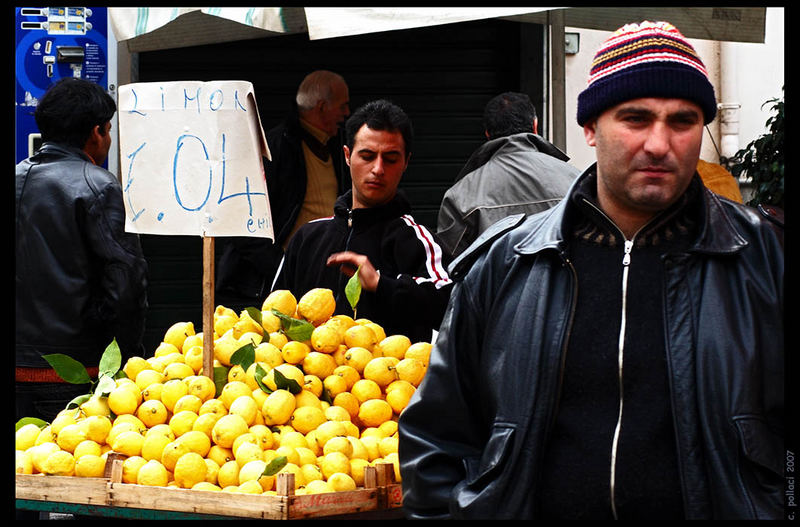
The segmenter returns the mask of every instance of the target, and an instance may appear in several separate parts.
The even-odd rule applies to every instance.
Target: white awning
[[[626,23],[648,20],[665,20],[671,22],[688,38],[738,42],[764,42],[766,7],[681,7],[567,8],[563,7],[523,8],[460,7],[450,8],[328,8],[321,7],[293,8],[266,7],[262,8],[144,8],[109,8],[109,14],[117,41],[126,42],[129,51],[136,52],[192,46],[306,32],[310,40],[315,40],[496,18],[547,25],[548,10],[562,10],[566,27],[613,31]]]

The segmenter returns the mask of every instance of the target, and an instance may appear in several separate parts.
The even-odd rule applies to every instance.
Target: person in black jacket
[[[111,119],[116,110],[115,102],[99,85],[80,79],[66,78],[53,85],[40,100],[34,115],[44,144],[33,156],[19,163],[16,168],[15,298],[16,342],[16,417],[38,417],[50,421],[75,396],[89,393],[89,385],[74,385],[63,382],[42,356],[58,353],[67,355],[84,365],[95,379],[100,359],[107,346],[116,338],[124,360],[133,355],[144,356],[142,342],[147,304],[147,267],[137,235],[125,232],[125,215],[121,185],[115,176],[101,167],[109,151]]]
[[[449,268],[456,284],[432,353],[426,377],[399,418],[399,453],[404,509],[411,518],[518,519],[780,519],[784,513],[784,252],[781,232],[754,209],[720,197],[705,188],[696,170],[705,125],[715,118],[718,105],[700,56],[674,26],[665,22],[643,22],[622,27],[603,43],[593,61],[588,87],[579,95],[577,118],[588,144],[596,149],[597,162],[582,173],[560,204],[522,220],[511,216],[492,227]]]
[[[403,334],[415,341],[429,341],[441,321],[452,284],[446,269],[448,258],[432,233],[410,216],[411,206],[398,186],[411,156],[413,133],[411,122],[403,110],[389,101],[377,100],[362,106],[348,120],[345,127],[347,143],[343,150],[352,177],[352,188],[338,199],[332,217],[312,221],[300,228],[290,242],[272,289],[287,289],[299,298],[312,288],[329,288],[335,293],[336,313],[369,319],[383,326],[386,334]],[[362,294],[354,314],[345,295],[345,285],[357,268]]]
[[[222,240],[223,247],[217,269],[216,284],[217,302],[238,309],[249,306],[261,306],[288,243],[299,227],[311,220],[332,215],[335,200],[350,187],[342,154],[343,141],[339,129],[349,114],[349,91],[346,82],[339,74],[325,70],[318,70],[308,74],[299,85],[292,110],[281,123],[268,131],[266,137],[272,159],[264,159],[264,164],[275,239],[248,237],[236,237]]]

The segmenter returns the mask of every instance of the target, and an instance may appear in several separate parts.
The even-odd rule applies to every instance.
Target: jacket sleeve
[[[409,216],[403,216],[403,224],[395,234],[396,238],[388,244],[392,253],[391,260],[397,264],[398,276],[390,276],[382,271],[376,294],[381,305],[391,306],[392,311],[405,313],[414,322],[435,329],[439,327],[446,309],[453,283],[446,268],[450,260],[449,254],[428,229],[417,223]]]
[[[480,425],[479,388],[481,384],[480,376],[475,367],[478,346],[482,340],[481,320],[469,300],[463,283],[458,283],[454,288],[450,302],[432,352],[426,376],[399,419],[399,450],[400,468],[403,484],[403,504],[407,517],[415,519],[444,519],[450,517],[451,503],[454,489],[467,478],[466,466],[481,456],[486,440],[485,428]]]
[[[96,305],[97,317],[108,326],[124,357],[142,354],[142,343],[147,307],[147,264],[141,248],[139,236],[125,231],[125,215],[121,187],[115,182],[103,186],[97,190],[96,198],[89,209],[89,220],[86,226],[86,235],[99,264],[101,276],[101,288]]]
[[[446,192],[441,204],[438,216],[437,225],[437,236],[446,251],[454,257],[458,256],[470,243],[474,236],[475,226],[470,222],[470,218],[457,202],[456,186]]]

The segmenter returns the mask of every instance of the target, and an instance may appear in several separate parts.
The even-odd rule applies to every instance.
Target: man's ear
[[[350,166],[350,151],[347,145],[343,145],[343,152],[345,161],[348,167]]]
[[[596,120],[592,120],[586,123],[583,126],[585,138],[587,145],[592,147],[596,146]]]

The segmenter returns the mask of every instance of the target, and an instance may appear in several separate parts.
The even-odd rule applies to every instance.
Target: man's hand
[[[362,289],[372,292],[376,291],[380,275],[365,255],[349,251],[335,253],[330,256],[327,261],[327,266],[334,266],[339,265],[341,272],[348,276],[352,276],[360,266],[359,275],[358,274]]]

